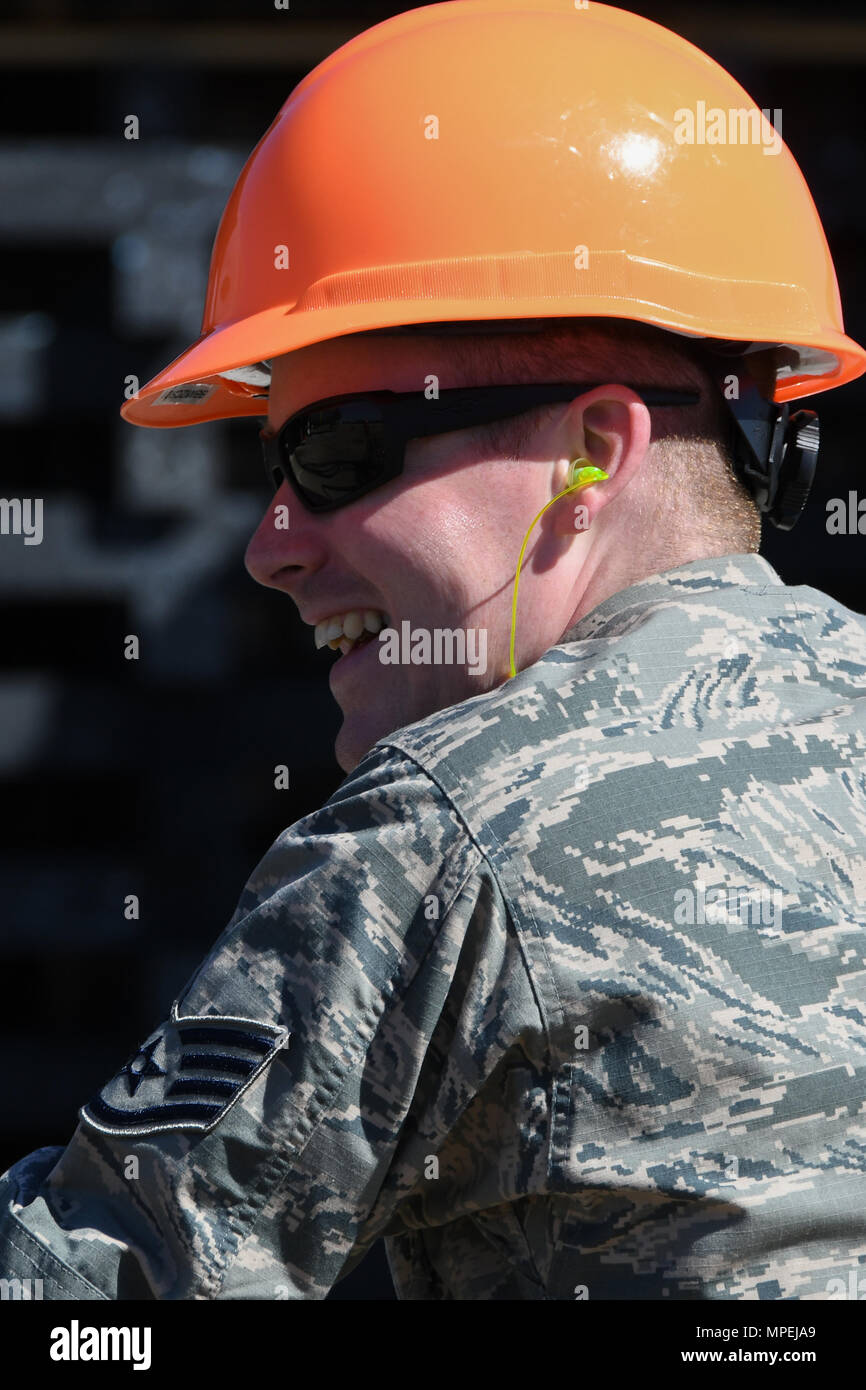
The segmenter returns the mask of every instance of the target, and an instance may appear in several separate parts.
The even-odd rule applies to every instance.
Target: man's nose
[[[292,573],[316,570],[324,562],[324,548],[321,538],[316,535],[315,518],[302,506],[285,481],[276,493],[249,542],[244,557],[245,567],[253,579],[266,587],[287,588],[286,581]]]

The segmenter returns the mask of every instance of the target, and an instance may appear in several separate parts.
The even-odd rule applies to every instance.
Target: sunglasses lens
[[[287,458],[298,489],[308,506],[315,510],[330,510],[348,502],[379,485],[386,477],[383,422],[381,410],[373,403],[357,402],[312,411],[289,423],[283,445],[283,456]]]

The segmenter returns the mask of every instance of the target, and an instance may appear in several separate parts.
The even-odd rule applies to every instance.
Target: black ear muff
[[[747,368],[739,365],[736,373],[739,389],[737,399],[724,398],[730,417],[728,445],[735,474],[748,488],[758,509],[775,526],[783,530],[791,530],[803,512],[815,475],[820,437],[819,421],[815,411],[803,409],[791,414],[789,404],[779,405],[763,396]],[[721,367],[716,369],[722,389],[729,378]]]
[[[777,482],[772,501],[767,510],[767,516],[771,523],[783,531],[792,529],[805,507],[815,476],[820,439],[819,416],[813,411],[801,408],[784,421],[780,420],[782,434],[778,463],[775,470],[771,450],[770,469],[777,474]]]

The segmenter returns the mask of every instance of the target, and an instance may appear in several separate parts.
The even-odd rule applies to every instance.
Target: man
[[[410,441],[401,478],[326,516],[292,505],[290,528],[281,530],[276,513],[295,499],[283,482],[248,549],[247,566],[255,578],[288,594],[311,626],[336,613],[370,610],[417,632],[468,628],[484,634],[484,664],[388,664],[373,642],[363,663],[338,660],[331,675],[332,690],[346,717],[335,747],[341,767],[349,773],[377,739],[438,709],[495,688],[509,676],[510,613],[516,563],[529,519],[565,486],[569,460],[582,456],[607,473],[607,481],[549,511],[518,590],[521,666],[539,659],[584,614],[635,579],[702,556],[756,550],[761,535],[757,510],[733,478],[712,432],[721,433],[724,413],[715,383],[682,342],[642,325],[586,320],[569,327],[550,322],[531,332],[518,322],[514,333],[455,336],[432,324],[411,335],[398,329],[346,336],[304,348],[275,360],[269,396],[272,434],[300,407],[324,397],[379,391],[420,392],[431,375],[442,390],[607,376],[628,367],[628,379],[701,391],[695,404],[655,408],[653,464],[646,466],[651,427],[650,412],[635,392],[624,385],[600,385],[556,406],[540,406],[516,419]]]
[[[330,684],[344,715],[336,750],[347,777],[326,805],[283,832],[252,875],[229,925],[164,1020],[93,1100],[68,1148],[31,1154],[3,1179],[0,1257],[10,1277],[41,1277],[47,1298],[323,1298],[382,1235],[402,1299],[833,1298],[866,1255],[863,1166],[866,622],[811,588],[789,590],[757,551],[760,509],[783,527],[796,521],[814,466],[816,424],[779,403],[857,376],[866,356],[843,332],[821,227],[787,150],[767,171],[760,144],[719,152],[675,139],[663,100],[748,99],[718,67],[664,30],[616,10],[469,0],[401,15],[353,41],[304,80],[246,166],[217,237],[203,338],[123,409],[138,424],[172,424],[268,410],[263,445],[278,490],[247,551],[249,572],[292,599],[320,642],[340,647]],[[711,231],[732,188],[754,199],[755,243]],[[574,279],[573,220],[588,226],[589,280]],[[484,51],[491,89],[470,90],[471,55]],[[425,152],[418,127],[433,115],[443,144]],[[769,208],[792,237],[760,241]],[[579,58],[582,101],[565,100]],[[398,188],[384,218],[376,197]]]

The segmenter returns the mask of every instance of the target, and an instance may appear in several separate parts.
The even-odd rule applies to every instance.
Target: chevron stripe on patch
[[[243,1018],[223,1016],[178,1017],[173,1006],[170,1021],[153,1033],[95,1098],[79,1109],[82,1122],[106,1134],[130,1136],[143,1135],[164,1131],[211,1131],[291,1038],[286,1028]]]

